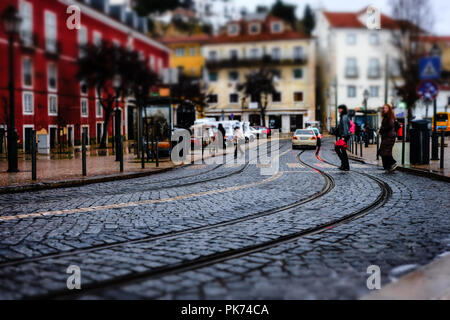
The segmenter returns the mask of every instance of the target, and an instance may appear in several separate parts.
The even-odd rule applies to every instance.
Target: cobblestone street
[[[450,190],[447,183],[399,172],[388,174],[371,165],[352,162],[350,173],[337,170],[338,158],[332,150],[332,139],[324,141],[321,152],[292,150],[290,141],[279,141],[279,172],[271,176],[261,175],[261,166],[251,163],[189,165],[147,177],[38,192],[0,195],[0,299],[41,298],[122,299],[357,299],[369,293],[366,284],[368,267],[375,264],[381,268],[383,286],[424,265],[450,250]],[[69,275],[66,271],[71,264],[81,269],[81,290],[68,290],[66,283]]]

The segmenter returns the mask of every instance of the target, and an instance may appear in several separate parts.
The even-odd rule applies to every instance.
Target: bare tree
[[[428,34],[428,30],[432,29],[434,18],[431,1],[427,0],[391,0],[390,4],[392,12],[392,16],[396,21],[396,26],[392,32],[394,46],[398,49],[400,61],[398,66],[400,70],[401,81],[397,81],[393,78],[395,88],[397,89],[398,94],[408,106],[408,124],[412,119],[412,109],[419,98],[416,92],[418,86],[420,82],[419,73],[419,59],[427,54],[425,47],[421,43],[423,36]]]

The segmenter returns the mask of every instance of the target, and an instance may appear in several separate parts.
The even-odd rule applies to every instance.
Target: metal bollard
[[[124,170],[124,152],[123,147],[124,139],[122,135],[120,137],[119,143],[120,142],[119,150],[120,154],[120,172],[123,172]]]
[[[85,176],[87,175],[86,160],[86,143],[87,137],[85,132],[83,132],[82,137],[82,175]]]
[[[380,143],[379,134],[377,134],[376,141],[377,146],[376,155],[376,159],[378,162],[379,158],[379,153]]]
[[[361,138],[360,143],[360,156],[362,159],[363,155],[363,141]]]
[[[444,169],[444,161],[445,143],[445,133],[443,130],[441,133],[441,144],[440,161],[440,169]]]
[[[32,181],[36,181],[37,179],[37,159],[36,137],[36,130],[32,130],[31,144],[32,162]]]
[[[159,167],[159,139],[160,138],[156,137],[156,155],[155,153],[156,159],[156,167]]]

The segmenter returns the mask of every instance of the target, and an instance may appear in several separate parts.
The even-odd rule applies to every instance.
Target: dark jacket
[[[349,116],[345,114],[341,116],[340,119],[338,127],[337,135],[339,138],[343,138],[345,139],[349,137],[350,135],[350,121],[348,117]]]
[[[380,147],[380,155],[383,156],[392,156],[392,150],[395,144],[396,138],[395,124],[395,120],[390,119],[385,117],[382,121],[382,124],[380,128],[380,134],[382,138],[382,141]]]

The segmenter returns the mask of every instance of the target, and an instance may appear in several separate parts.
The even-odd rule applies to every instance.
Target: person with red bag
[[[351,135],[350,130],[350,121],[348,117],[348,110],[346,105],[339,105],[338,110],[340,115],[340,119],[336,134],[339,140],[336,142],[335,149],[336,152],[341,161],[341,165],[339,169],[343,171],[349,171],[350,169],[348,157],[347,152],[347,145]]]

